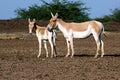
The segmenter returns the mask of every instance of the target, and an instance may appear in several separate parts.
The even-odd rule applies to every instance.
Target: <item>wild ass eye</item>
[[[53,22],[56,22],[56,20],[53,20]]]

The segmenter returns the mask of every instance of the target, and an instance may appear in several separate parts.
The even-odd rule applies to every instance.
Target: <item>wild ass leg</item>
[[[73,41],[73,37],[70,41],[71,51],[72,51],[71,55],[71,59],[74,55],[74,50]]]
[[[39,53],[37,57],[40,57],[41,53],[41,44],[42,46],[41,40],[37,40],[39,41]]]
[[[102,58],[104,55],[104,44],[101,38],[101,33],[98,38],[100,43],[101,56]]]
[[[66,40],[67,44],[67,53],[65,57],[68,57],[70,54],[70,42],[67,38]]]
[[[48,51],[47,47],[46,40],[44,40],[44,47],[46,51],[46,57],[48,57]]]
[[[101,41],[101,50],[102,54],[101,52],[101,57],[105,56],[104,55],[104,44],[102,40]]]
[[[99,53],[99,50],[101,50],[101,57],[105,56],[104,55],[104,44],[101,38],[101,33],[99,34],[93,33],[93,36],[95,40],[97,45],[97,49],[96,54],[94,58],[98,58],[97,57]]]
[[[104,55],[104,44],[101,38],[101,32],[99,36],[100,47],[101,53],[101,57],[105,56]]]
[[[99,53],[100,47],[101,46],[100,35],[94,34],[93,35],[93,36],[96,42],[97,47],[96,54],[94,57],[94,58],[98,58],[97,57]]]
[[[53,38],[53,45],[55,53],[54,54],[55,58],[57,56],[57,52],[56,47],[55,38]]]
[[[53,56],[53,43],[51,38],[50,37],[49,41],[51,48],[51,59]]]
[[[99,53],[100,47],[100,42],[98,41],[96,42],[97,46],[96,54],[94,58],[98,58],[97,57]]]

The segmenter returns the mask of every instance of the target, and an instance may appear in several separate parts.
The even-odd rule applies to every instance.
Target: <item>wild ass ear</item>
[[[30,18],[29,17],[28,22],[31,22]]]
[[[36,21],[34,17],[33,22],[35,22]]]
[[[51,12],[52,19],[54,17],[53,13]]]
[[[58,17],[58,13],[56,13],[55,15],[56,19]]]

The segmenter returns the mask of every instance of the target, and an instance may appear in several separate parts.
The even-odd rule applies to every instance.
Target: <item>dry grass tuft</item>
[[[0,36],[0,40],[6,40],[13,39],[11,40],[16,39],[22,39],[20,37],[16,36]]]

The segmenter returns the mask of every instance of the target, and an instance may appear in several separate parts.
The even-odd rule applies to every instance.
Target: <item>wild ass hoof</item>
[[[103,55],[101,55],[101,58],[103,58]]]
[[[67,56],[66,54],[65,58],[69,57]]]
[[[49,57],[52,58],[53,58],[53,56]]]
[[[55,55],[54,53],[54,57],[57,57],[56,53]]]
[[[37,58],[41,57],[39,56],[38,54]]]
[[[48,56],[47,54],[46,58],[50,57]]]
[[[99,57],[95,56],[94,56],[95,59]]]
[[[73,58],[73,55],[69,56],[72,58]]]
[[[39,53],[37,57],[38,57],[39,59],[40,55]]]
[[[64,57],[68,57],[70,55],[68,54]]]

